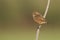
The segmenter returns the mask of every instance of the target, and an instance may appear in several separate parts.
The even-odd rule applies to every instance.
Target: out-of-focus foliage
[[[35,40],[35,33],[36,29],[35,31],[36,27],[37,24],[33,21],[32,14],[34,11],[38,11],[39,12],[43,15],[44,14],[47,3],[47,0],[0,0],[0,36],[1,34],[0,40],[11,40],[9,39],[14,40]],[[47,17],[46,15],[47,23],[48,24],[44,25],[48,27],[42,27],[41,32],[41,36],[39,37],[43,40],[59,40],[60,34],[59,29],[60,31],[59,27],[60,28],[59,24],[60,26],[60,7],[59,3],[60,5],[60,0],[51,0],[50,6],[48,12]]]
[[[45,10],[47,2],[47,0],[1,0],[0,3],[0,20],[4,22],[6,21],[7,22],[11,21],[9,22],[13,21],[12,22],[14,21],[15,23],[16,21],[21,23],[22,21],[22,23],[25,22],[26,24],[26,22],[30,23],[31,22],[32,24],[32,12],[37,11],[43,14]],[[49,10],[47,16],[47,20],[50,22],[54,23],[59,22],[60,18],[59,17],[60,13],[59,15],[60,11],[59,13],[60,8],[59,10],[60,5],[57,4],[59,4],[59,0],[55,1],[57,0],[51,0],[51,2]]]

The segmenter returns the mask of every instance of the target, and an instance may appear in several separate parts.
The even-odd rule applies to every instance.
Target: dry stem
[[[48,11],[48,10],[50,2],[50,0],[48,0],[47,6],[44,14],[43,16],[45,19]],[[39,35],[39,31],[41,27],[41,25],[39,25],[38,29],[37,27],[36,36],[36,40],[38,40]]]

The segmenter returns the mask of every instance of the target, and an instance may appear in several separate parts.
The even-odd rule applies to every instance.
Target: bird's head
[[[42,15],[38,12],[33,12],[33,17],[40,16]]]

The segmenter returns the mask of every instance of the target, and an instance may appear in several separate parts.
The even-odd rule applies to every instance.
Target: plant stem
[[[39,31],[41,27],[41,24],[38,28],[37,26],[36,36],[36,40],[38,40],[39,35]]]
[[[48,9],[50,4],[50,0],[48,0],[48,1],[45,12],[43,16],[45,19],[48,11]]]
[[[44,14],[43,16],[45,19],[48,11],[48,9],[50,4],[50,0],[48,0],[47,6]],[[41,27],[41,25],[39,25],[36,32],[36,40],[38,40],[39,35],[39,31]]]

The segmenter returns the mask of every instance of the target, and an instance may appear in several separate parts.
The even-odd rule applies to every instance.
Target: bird
[[[32,13],[33,19],[36,23],[40,25],[45,24],[47,23],[45,18],[43,17],[41,13],[37,12],[34,12]]]

